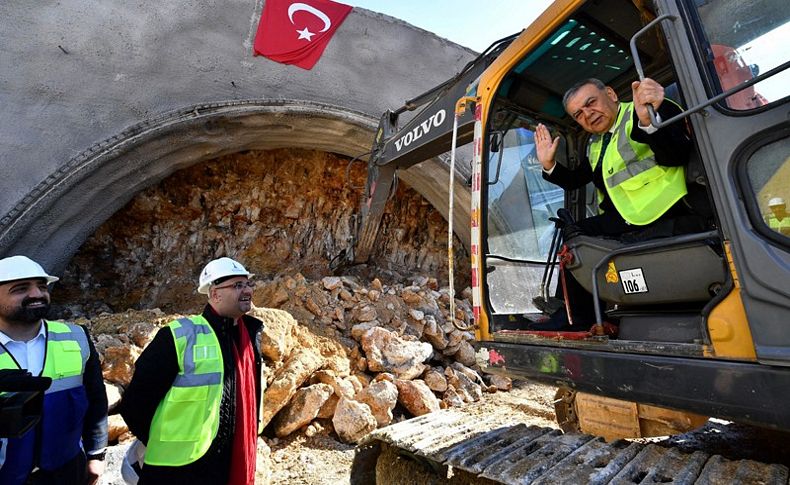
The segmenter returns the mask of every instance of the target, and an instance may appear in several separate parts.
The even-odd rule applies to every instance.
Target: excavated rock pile
[[[509,379],[483,376],[476,365],[471,332],[456,328],[449,317],[450,290],[438,286],[436,279],[421,277],[410,285],[383,285],[377,278],[367,285],[352,277],[325,277],[319,281],[309,281],[300,274],[258,283],[254,299],[256,306],[251,313],[264,322],[261,344],[265,365],[264,423],[268,435],[283,437],[302,429],[308,436],[333,430],[342,441],[354,443],[376,428],[387,425],[395,419],[422,415],[436,410],[479,400],[483,393],[511,389]],[[182,315],[166,315],[158,309],[101,315],[91,320],[76,320],[90,327],[100,354],[112,413],[132,375],[136,359],[161,326]],[[471,313],[468,288],[456,302],[456,324],[462,328],[469,325]],[[119,415],[110,417],[111,442],[132,438]]]

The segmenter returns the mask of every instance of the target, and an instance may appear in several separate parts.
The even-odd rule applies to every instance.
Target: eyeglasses
[[[235,283],[230,285],[220,286],[215,286],[214,289],[220,289],[231,288],[236,291],[240,291],[245,288],[254,289],[255,287],[255,282],[249,280],[247,281],[239,281]]]

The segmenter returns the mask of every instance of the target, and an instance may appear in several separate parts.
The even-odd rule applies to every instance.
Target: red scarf
[[[253,350],[249,334],[243,322],[240,318],[236,327],[239,333],[239,345],[233,345],[236,379],[236,414],[229,485],[252,485],[254,482],[256,463],[257,433],[257,411],[255,378],[256,374]]]

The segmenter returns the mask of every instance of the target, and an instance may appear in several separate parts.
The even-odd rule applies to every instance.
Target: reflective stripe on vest
[[[144,463],[163,466],[182,466],[196,461],[208,450],[218,431],[220,402],[222,397],[223,363],[221,351],[216,335],[207,320],[202,315],[189,318],[182,318],[167,324],[173,335],[179,367],[179,371],[172,386],[158,406],[153,418]]]
[[[645,225],[655,221],[687,193],[684,167],[665,167],[657,164],[653,152],[648,145],[633,141],[630,136],[633,125],[632,111],[634,103],[621,103],[612,140],[605,152],[601,163],[605,187],[612,202],[624,220],[633,225]],[[598,162],[602,145],[602,136],[595,136],[588,147],[588,158],[594,171]]]

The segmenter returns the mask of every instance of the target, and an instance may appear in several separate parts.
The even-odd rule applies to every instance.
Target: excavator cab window
[[[756,149],[749,156],[745,165],[750,191],[757,199],[756,207],[759,212],[752,217],[758,230],[769,238],[782,245],[786,246],[790,245],[790,183],[790,138],[785,131],[784,137],[772,141]]]
[[[772,0],[757,2],[697,0],[697,9],[703,33],[703,44],[708,46],[708,63],[714,89],[712,95],[737,87],[762,73],[766,73],[788,61],[788,51],[787,40],[790,35],[790,4],[785,0]],[[785,69],[726,98],[724,102],[727,108],[740,111],[756,109],[786,97],[787,87],[790,83],[790,70]]]
[[[489,144],[487,187],[488,200],[487,219],[489,263],[488,274],[489,293],[492,306],[497,313],[527,313],[537,311],[530,299],[525,299],[519,296],[531,292],[541,279],[545,262],[553,237],[553,225],[549,220],[564,204],[564,191],[560,188],[542,179],[541,166],[536,157],[533,139],[535,120],[511,110],[503,109],[494,116]],[[564,145],[559,151],[564,153]],[[566,163],[562,155],[562,163]]]

